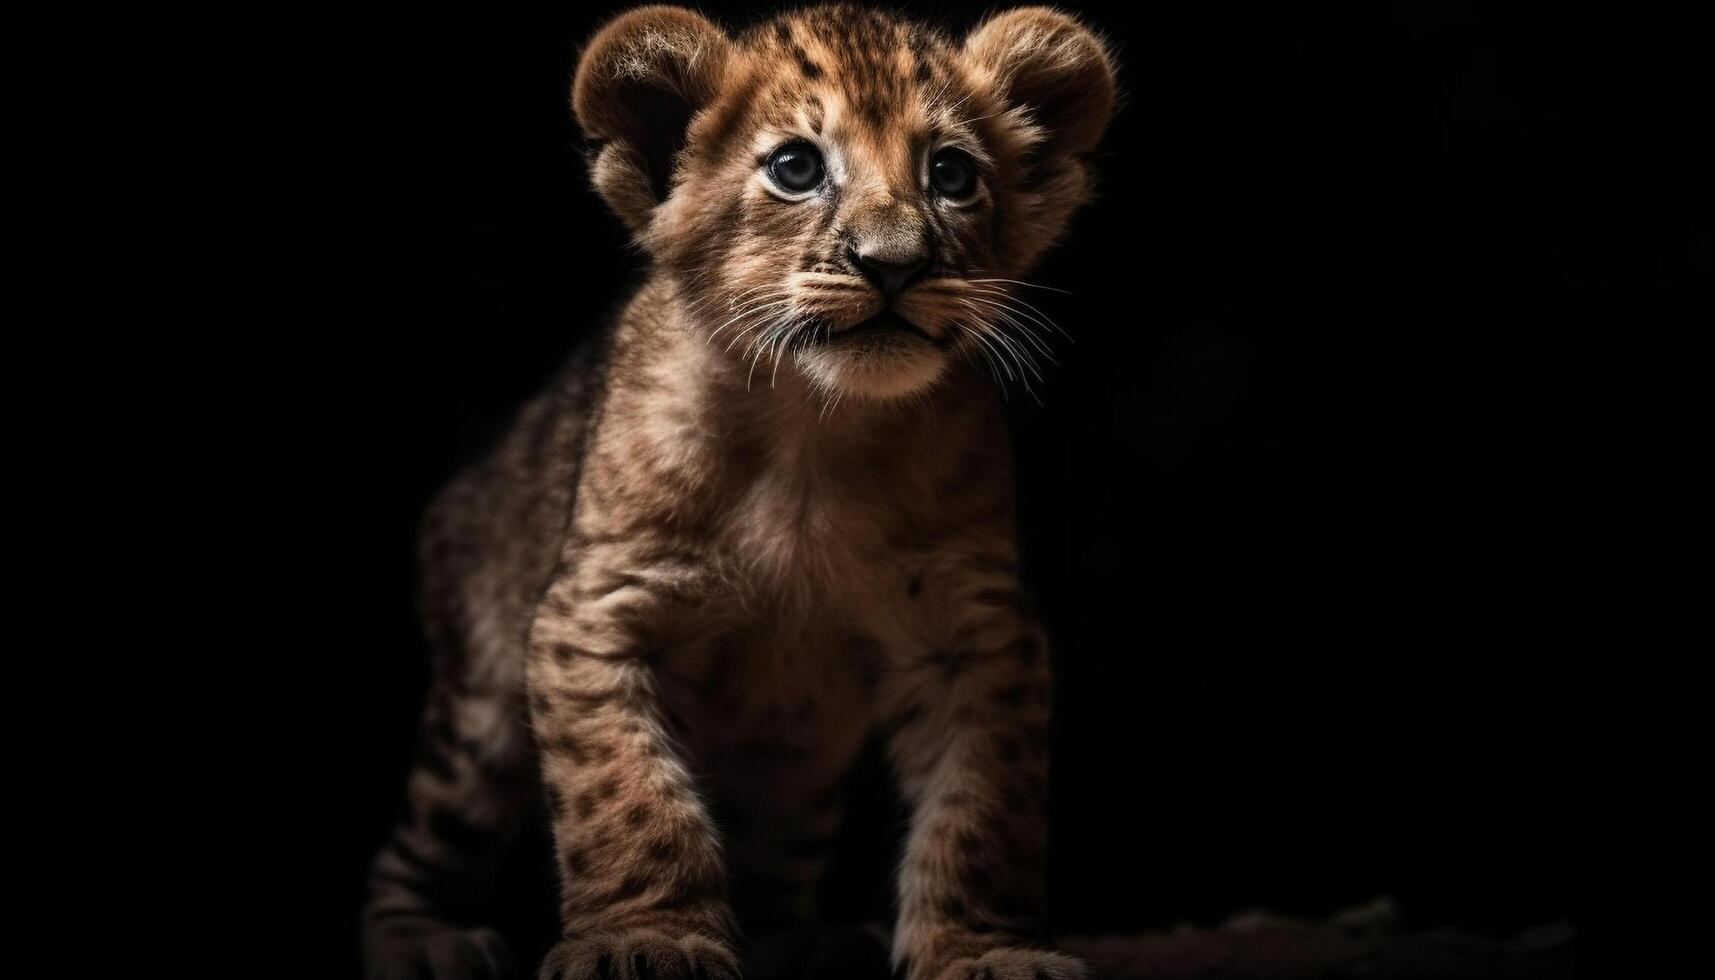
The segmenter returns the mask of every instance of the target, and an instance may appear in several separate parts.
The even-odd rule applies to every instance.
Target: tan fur
[[[1024,374],[1033,317],[1011,290],[1091,191],[1086,159],[1113,108],[1112,67],[1100,40],[1071,18],[1043,7],[998,14],[961,45],[927,29],[855,7],[818,8],[768,22],[736,38],[681,8],[645,7],[614,20],[583,53],[572,103],[594,148],[592,180],[655,261],[654,273],[615,327],[599,392],[587,367],[574,368],[551,397],[531,407],[496,459],[455,486],[430,517],[427,610],[447,649],[428,723],[440,755],[412,778],[413,813],[379,863],[369,942],[374,968],[496,956],[490,935],[440,927],[430,887],[406,866],[431,864],[435,820],[503,839],[517,795],[513,773],[531,748],[513,719],[524,692],[561,867],[563,940],[543,966],[542,976],[737,974],[735,912],[748,933],[803,924],[839,813],[835,788],[866,736],[882,732],[913,816],[901,867],[894,957],[912,979],[1071,980],[1083,965],[1039,945],[1049,672],[1046,650],[1018,581],[1009,452],[992,377]],[[932,242],[929,270],[891,304],[925,334],[842,335],[888,303],[847,257],[911,255]],[[817,194],[793,200],[762,173],[768,153],[790,139],[812,140],[825,154],[829,180]],[[968,203],[937,198],[924,185],[930,154],[951,144],[979,162],[980,190]],[[477,881],[488,853],[478,846],[444,869]]]

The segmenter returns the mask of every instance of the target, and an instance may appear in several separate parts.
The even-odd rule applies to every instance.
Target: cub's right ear
[[[636,235],[647,229],[654,207],[666,199],[675,155],[683,147],[690,120],[715,97],[720,88],[732,43],[721,29],[697,13],[675,6],[647,6],[620,15],[596,33],[579,59],[572,88],[572,109],[586,136],[600,145],[592,166],[592,179],[599,193]]]

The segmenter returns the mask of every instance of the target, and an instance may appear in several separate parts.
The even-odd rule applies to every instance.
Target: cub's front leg
[[[946,603],[951,619],[939,633],[944,643],[889,672],[889,750],[913,813],[900,882],[900,909],[893,958],[909,980],[1082,980],[1089,972],[1081,961],[1045,948],[1043,912],[1049,677],[1045,644],[1006,563],[977,561],[922,599]]]
[[[561,882],[563,937],[542,965],[541,980],[640,979],[735,980],[739,972],[730,948],[731,926],[717,836],[669,733],[657,693],[656,665],[671,632],[665,627],[687,591],[696,590],[696,571],[682,567],[627,563],[621,554],[588,553],[549,588],[532,629],[528,679],[532,717],[550,806]]]

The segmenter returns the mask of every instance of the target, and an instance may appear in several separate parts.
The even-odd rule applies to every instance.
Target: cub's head
[[[592,180],[643,247],[682,285],[701,331],[730,356],[769,367],[788,363],[828,394],[885,399],[910,394],[936,382],[954,358],[987,359],[996,371],[1018,372],[1043,343],[1041,317],[1013,290],[1091,192],[1088,156],[1103,133],[1116,100],[1112,60],[1100,39],[1075,19],[1047,7],[1018,8],[993,16],[960,41],[881,12],[831,5],[786,14],[734,37],[689,9],[654,5],[626,13],[598,32],[582,55],[573,86],[573,112],[596,147]]]

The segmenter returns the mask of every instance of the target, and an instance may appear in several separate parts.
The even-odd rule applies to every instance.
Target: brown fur
[[[1047,653],[1017,580],[1009,451],[993,385],[975,366],[1025,378],[1036,318],[1011,291],[1091,192],[1086,160],[1113,109],[1112,67],[1101,41],[1071,18],[1043,7],[995,15],[961,43],[887,15],[850,7],[815,8],[767,22],[735,38],[683,8],[645,7],[607,24],[582,54],[572,106],[593,144],[593,182],[655,261],[654,273],[616,324],[602,372],[577,364],[552,394],[531,405],[494,459],[453,486],[432,511],[425,539],[426,607],[441,663],[406,821],[375,865],[367,945],[376,976],[428,966],[438,976],[489,975],[503,953],[491,934],[450,924],[489,879],[495,847],[512,829],[534,755],[553,817],[565,933],[542,976],[737,976],[740,933],[803,926],[840,812],[833,789],[867,736],[881,731],[913,815],[901,868],[893,956],[912,979],[1072,980],[1081,963],[1041,947],[1039,938],[1049,676]],[[928,267],[891,305],[923,332],[844,334],[889,303],[851,258],[924,254]],[[814,141],[826,153],[829,181],[812,196],[791,200],[762,173],[769,151],[792,138]],[[979,191],[968,203],[937,199],[924,184],[928,158],[950,144],[978,161]]]

